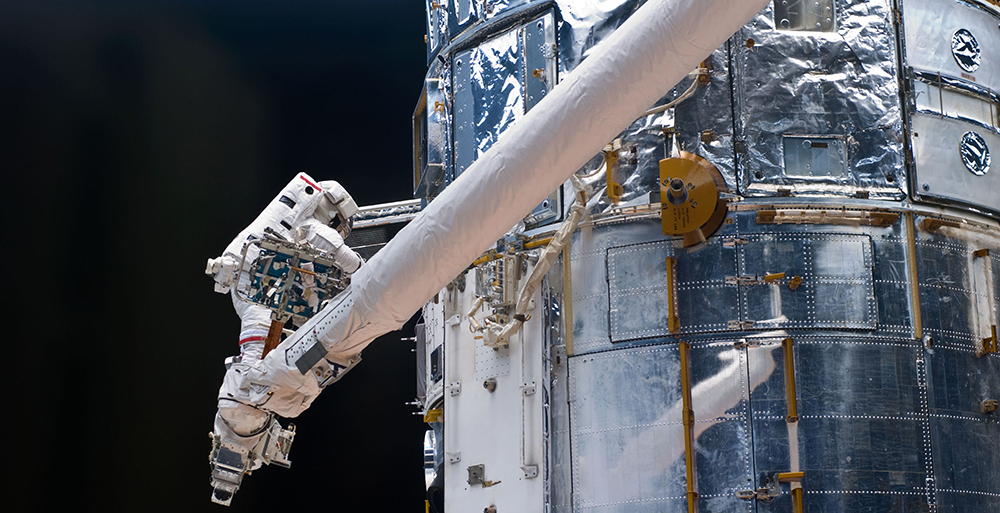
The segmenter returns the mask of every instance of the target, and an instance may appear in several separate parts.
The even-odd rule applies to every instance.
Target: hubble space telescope
[[[229,503],[243,473],[267,462],[286,463],[293,433],[273,417],[296,417],[330,383],[356,364],[368,343],[422,311],[417,330],[417,404],[430,428],[425,437],[427,511],[546,512],[808,512],[813,511],[1000,512],[1000,355],[996,331],[1000,280],[1000,179],[990,151],[1000,150],[1000,5],[994,0],[455,0],[427,2],[427,73],[414,115],[414,196],[420,201],[362,208],[345,243],[368,258],[356,271],[291,235],[262,234],[240,263],[217,267],[247,287],[241,297],[284,301],[278,285],[310,276],[291,267],[334,277],[313,304],[297,298],[302,325],[265,355],[243,356],[232,402],[221,395],[212,454],[215,500]],[[264,278],[261,257],[277,263],[279,253],[288,267]]]

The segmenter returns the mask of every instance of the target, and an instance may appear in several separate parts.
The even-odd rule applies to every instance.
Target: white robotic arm
[[[375,337],[399,328],[408,318],[519,221],[661,97],[666,85],[675,84],[764,7],[766,0],[648,0],[529,112],[445,190],[352,277],[352,284],[274,350],[245,369],[246,377],[227,382],[222,393],[232,392],[241,412],[220,425],[236,434],[260,419],[247,408],[293,418],[310,405],[321,390],[357,362],[359,354]],[[229,469],[222,458],[240,453],[228,450],[213,452],[215,468]],[[235,489],[221,478],[212,477],[217,488],[231,496]],[[258,439],[252,449],[266,462],[267,449],[258,449]]]

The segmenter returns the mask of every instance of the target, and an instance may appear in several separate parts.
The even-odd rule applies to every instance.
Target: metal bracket
[[[454,452],[447,452],[445,453],[448,459],[449,463],[457,463],[461,461],[461,451],[456,451]]]
[[[799,471],[797,472],[788,472],[778,473],[776,476],[778,482],[801,482],[804,476],[804,472]]]
[[[448,388],[451,396],[458,396],[461,392],[461,381],[457,381],[450,384],[445,388]]]
[[[619,151],[621,150],[621,139],[615,139],[612,143],[607,145],[604,149],[605,162],[606,168],[606,180],[607,184],[606,195],[614,204],[618,204],[623,193],[623,189],[621,185],[615,181],[614,176],[618,166]]]
[[[726,276],[724,279],[725,284],[730,285],[747,286],[761,284],[761,283],[768,284],[776,282],[785,279],[786,273],[782,272],[780,273],[770,273],[763,276],[757,275]]]
[[[522,393],[525,396],[529,396],[535,394],[536,390],[535,381],[530,381],[529,383],[525,383],[521,385]]]
[[[749,239],[745,238],[724,238],[723,241],[723,247],[731,248],[736,247],[737,244],[744,245],[749,243]]]
[[[485,464],[478,464],[467,467],[468,477],[467,481],[469,485],[483,484],[485,480]]]
[[[815,224],[859,226],[889,227],[899,219],[899,214],[889,212],[867,211],[852,211],[844,209],[821,210],[813,209],[776,209],[772,210],[759,210],[756,220],[757,224]],[[782,196],[780,188],[778,196]]]
[[[989,337],[982,338],[979,346],[976,352],[977,357],[981,357],[990,354],[998,353],[998,341],[996,325],[991,325],[991,336]]]
[[[727,285],[745,285],[752,284],[756,282],[756,276],[724,276],[724,283]]]
[[[529,479],[537,477],[538,473],[538,465],[526,465],[519,468],[524,472],[525,478]]]
[[[785,472],[760,476],[764,486],[755,490],[739,490],[735,492],[736,497],[742,500],[748,500],[769,501],[781,495],[781,492],[779,483],[800,483],[804,476],[804,472]],[[792,485],[793,506],[795,513],[801,513],[802,509],[802,489],[800,485]]]
[[[925,218],[918,224],[919,228],[925,231],[932,232],[936,231],[942,227],[957,228],[961,228],[961,223],[954,221],[939,219]]]
[[[749,500],[768,501],[777,496],[781,493],[771,496],[771,488],[766,487],[755,490],[739,490],[735,492],[737,498],[744,500]]]
[[[733,330],[738,330],[749,329],[753,327],[756,321],[748,321],[728,320],[727,323],[727,328]]]
[[[761,346],[761,341],[757,339],[746,339],[744,338],[734,342],[734,349],[742,349],[750,347],[757,347]]]
[[[441,408],[427,410],[423,415],[423,420],[425,423],[442,422],[443,412]]]
[[[776,481],[780,483],[792,483],[791,487],[791,491],[793,507],[793,513],[803,513],[803,490],[801,483],[805,472],[797,471],[795,472],[790,472],[778,473],[775,477]],[[792,339],[786,339],[790,341]]]
[[[746,286],[759,284],[761,280],[758,275],[743,275],[741,276],[727,276],[724,278],[725,284],[730,285]]]
[[[561,366],[565,364],[567,356],[567,350],[565,345],[560,345],[552,347],[552,355],[551,355],[554,366]]]
[[[735,494],[738,499],[745,500],[753,500],[757,499],[758,491],[750,489],[746,490],[739,490],[735,491]]]

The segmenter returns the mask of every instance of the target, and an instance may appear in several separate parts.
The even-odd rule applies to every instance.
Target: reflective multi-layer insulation
[[[432,430],[433,476],[447,511],[634,512],[638,511],[769,512],[811,511],[1000,512],[1000,361],[996,339],[1000,278],[1000,59],[1000,8],[993,0],[775,0],[680,84],[664,84],[664,96],[577,173],[591,189],[589,213],[536,293],[520,332],[503,345],[491,348],[477,327],[510,313],[512,298],[575,197],[569,184],[555,191],[492,249],[425,306],[418,344],[421,400]],[[427,1],[429,71],[414,117],[416,197],[430,203],[642,5],[637,1]],[[660,162],[683,152],[705,158],[725,179],[719,197],[728,201],[726,220],[707,241],[687,246],[661,226]]]

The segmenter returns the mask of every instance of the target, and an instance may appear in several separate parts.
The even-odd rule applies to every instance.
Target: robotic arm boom
[[[357,363],[361,350],[377,336],[399,328],[415,311],[584,164],[657,101],[672,84],[676,84],[760,10],[768,0],[648,0],[491,147],[352,277],[351,285],[264,358],[245,365],[238,376],[225,381],[219,397],[239,405],[226,419],[220,409],[222,440],[247,449],[247,453],[262,460],[267,449],[258,447],[265,433],[242,435],[262,428],[271,413],[292,418],[308,407],[322,389]]]

